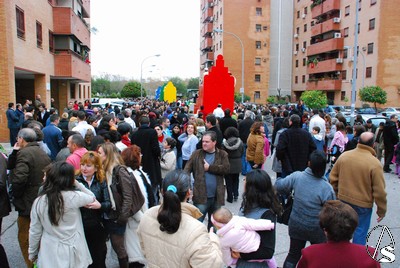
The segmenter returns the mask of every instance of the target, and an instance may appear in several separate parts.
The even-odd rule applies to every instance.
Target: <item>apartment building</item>
[[[214,0],[201,0],[201,31],[200,57],[201,69],[200,67],[201,78],[205,72],[212,67],[217,56],[221,54],[224,58],[225,65],[236,79],[235,88],[235,92],[241,93],[241,88],[244,87],[244,94],[250,97],[250,102],[265,103],[268,96],[270,73],[270,29],[271,25],[270,6],[270,0],[255,0],[251,1],[233,0],[228,1]],[[242,58],[242,48],[244,53]]]
[[[91,93],[90,84],[91,79],[90,58],[90,0],[50,0],[46,1],[2,0],[0,4],[0,64],[0,141],[5,142],[9,140],[7,125],[6,112],[9,102],[20,103],[24,104],[26,99],[34,100],[36,95],[40,95],[42,100],[49,108],[51,104],[61,112],[70,100],[82,101],[90,97]],[[49,101],[53,98],[54,102]]]
[[[400,20],[396,13],[398,1],[366,0],[358,0],[359,8],[356,10],[356,2],[351,0],[294,0],[293,65],[292,84],[293,92],[292,97],[297,100],[305,90],[321,90],[326,92],[329,102],[333,104],[350,105],[351,99],[353,68],[356,56],[357,61],[356,82],[356,90],[366,86],[381,86],[388,94],[388,103],[384,106],[398,106],[400,99],[400,77],[397,69],[400,62]],[[356,19],[356,12],[358,12],[358,34],[357,55],[354,55],[354,47]],[[356,107],[360,107],[362,104],[357,93],[356,100]]]

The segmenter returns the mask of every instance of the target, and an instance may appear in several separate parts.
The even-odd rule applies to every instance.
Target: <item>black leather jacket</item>
[[[82,175],[77,175],[76,180],[82,184],[88,189],[93,192],[97,200],[101,205],[101,209],[88,209],[83,207],[79,210],[81,210],[82,218],[84,227],[96,226],[102,222],[102,216],[104,212],[108,213],[111,207],[111,203],[106,181],[104,181],[101,183],[96,179],[94,178],[92,183],[89,188],[88,184],[85,180]]]

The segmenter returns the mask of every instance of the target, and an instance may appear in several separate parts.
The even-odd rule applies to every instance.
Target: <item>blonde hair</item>
[[[105,173],[101,159],[97,152],[91,151],[87,151],[82,157],[80,161],[80,165],[86,164],[90,164],[94,165],[97,170],[95,174],[95,178],[101,183],[105,180]],[[82,174],[80,170],[78,171],[78,175],[80,175]]]
[[[125,164],[117,148],[114,144],[110,142],[106,142],[98,146],[103,150],[106,157],[103,164],[104,170],[108,178],[111,178],[114,166],[121,165]]]

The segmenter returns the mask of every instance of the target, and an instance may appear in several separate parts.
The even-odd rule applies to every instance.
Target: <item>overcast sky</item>
[[[127,78],[140,79],[142,61],[149,56],[161,54],[161,56],[147,59],[143,64],[143,79],[150,77],[156,78],[169,77],[191,78],[199,76],[200,19],[200,0],[115,0],[111,1],[103,0],[91,1],[91,27],[95,27],[99,31],[91,36],[91,55],[90,55],[92,75],[98,76],[105,73],[123,76]]]

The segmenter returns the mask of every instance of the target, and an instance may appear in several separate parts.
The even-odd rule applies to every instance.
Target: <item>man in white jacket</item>
[[[313,116],[311,118],[309,125],[309,131],[312,135],[312,131],[315,126],[318,126],[320,129],[320,133],[324,140],[325,137],[326,129],[325,123],[326,125],[326,123],[322,116],[323,116],[323,112],[321,109],[320,111],[317,109],[313,109],[312,114],[313,112]]]

